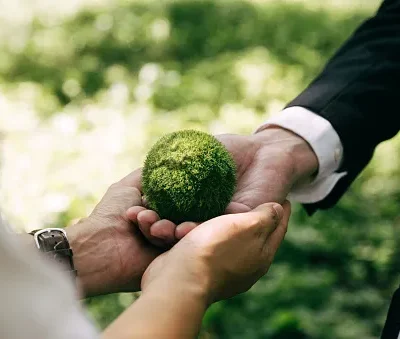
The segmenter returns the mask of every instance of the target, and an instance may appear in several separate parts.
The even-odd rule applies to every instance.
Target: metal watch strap
[[[35,230],[29,233],[34,236],[34,237],[37,248],[46,255],[64,267],[65,270],[70,272],[75,278],[77,273],[74,267],[73,258],[73,253],[70,247],[66,234],[65,230],[58,228],[45,228],[47,229]]]

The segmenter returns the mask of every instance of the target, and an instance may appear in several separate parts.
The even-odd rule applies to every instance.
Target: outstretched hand
[[[315,155],[311,148],[301,137],[280,128],[270,128],[254,135],[246,136],[229,134],[217,136],[231,154],[237,166],[237,187],[231,203],[227,207],[226,214],[247,212],[262,204],[274,201],[281,203],[285,200],[291,188],[294,184],[303,182],[311,179],[313,174],[317,171],[318,163]],[[177,225],[169,220],[161,219],[156,212],[141,206],[135,206],[128,210],[127,217],[132,221],[138,224],[145,237],[153,244],[162,247],[170,247],[199,225],[199,223],[188,221]]]
[[[149,266],[142,278],[142,291],[146,292],[152,285],[165,287],[167,281],[180,291],[185,291],[185,285],[190,286],[199,285],[204,291],[209,303],[228,298],[244,292],[253,286],[262,276],[266,274],[281,243],[286,233],[291,210],[290,204],[287,200],[282,206],[275,203],[263,204],[245,213],[232,214],[220,216],[204,222],[170,250],[156,258]]]
[[[278,248],[286,233],[290,211],[290,204],[285,202],[282,206],[275,203],[268,203],[257,207],[249,212],[219,216],[203,223],[172,248],[159,256],[150,264],[142,278],[142,294],[135,303],[109,326],[103,334],[104,338],[128,337],[137,338],[193,338],[198,336],[204,314],[211,303],[228,298],[247,291],[268,271]]]

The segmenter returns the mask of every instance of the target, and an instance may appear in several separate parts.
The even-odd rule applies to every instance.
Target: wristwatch
[[[74,267],[73,258],[73,253],[70,247],[68,240],[67,235],[65,230],[60,228],[47,228],[45,229],[35,230],[29,233],[34,236],[35,243],[37,248],[46,255],[51,258],[55,261],[59,263],[65,270],[69,272],[76,278],[77,272]]]

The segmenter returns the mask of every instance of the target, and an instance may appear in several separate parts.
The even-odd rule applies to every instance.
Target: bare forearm
[[[82,221],[75,225],[66,228],[67,234],[73,254],[74,265],[78,273],[78,280],[84,297],[94,296],[116,292],[109,288],[108,283],[109,279],[108,276],[112,276],[114,273],[112,270],[115,265],[113,265],[113,260],[116,256],[114,243],[112,237],[107,229],[103,231],[91,232],[92,225],[88,225],[87,219],[83,219]],[[87,224],[83,226],[84,222]]]
[[[143,292],[142,296],[103,332],[103,339],[144,339],[148,338],[169,339],[191,339],[196,338],[200,329],[203,316],[207,308],[207,304],[203,294],[200,290],[183,288],[168,291],[168,289],[161,286],[159,288]]]

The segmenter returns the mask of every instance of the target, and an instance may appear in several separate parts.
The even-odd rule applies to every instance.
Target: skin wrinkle
[[[117,236],[116,238],[115,234],[113,238],[116,244],[117,254],[118,252],[118,258],[120,265],[121,268],[125,267],[123,259],[121,247],[121,243],[119,242]],[[118,230],[114,225],[112,228],[112,233],[117,234],[118,234]]]
[[[86,257],[91,257],[96,256],[98,259],[99,255],[103,258],[98,261],[103,264],[100,266],[90,266],[90,270],[87,269],[82,271],[78,269],[78,274],[80,277],[81,282],[86,281],[86,285],[88,283],[87,278],[82,277],[90,277],[89,283],[98,280],[100,275],[104,274],[104,270],[110,267],[114,266],[107,264],[107,260],[111,256],[103,254],[109,251],[104,251],[104,246],[103,242],[99,242],[98,235],[91,232],[82,233],[78,228],[77,232],[81,235],[78,237],[79,241],[73,243],[74,252],[80,254],[80,262],[84,261]],[[102,243],[101,251],[99,251],[99,244]],[[104,235],[103,239],[108,239],[108,235]],[[86,273],[82,276],[82,272]],[[107,244],[110,242],[106,242]],[[109,232],[109,230],[106,231]]]
[[[280,221],[277,216],[274,212],[272,216],[274,224],[274,228],[273,231],[269,232],[268,236],[263,235],[265,236],[262,246],[262,252],[266,253],[264,255],[268,257],[270,250],[268,245],[269,239],[270,234],[271,234],[276,231],[279,226]],[[264,233],[266,232],[265,227],[261,228],[263,229]]]
[[[242,153],[241,155],[244,159],[248,159],[244,162],[242,158],[239,164],[235,161],[237,169],[237,176],[240,177],[250,166],[253,162],[254,161],[253,152],[257,153],[261,145],[253,141],[249,141],[250,147],[246,147],[243,151],[243,149],[238,150]],[[224,134],[216,137],[223,145],[223,140],[233,135],[231,134]],[[235,146],[233,145],[225,145],[230,152],[233,153],[233,150],[230,148],[233,148],[236,153],[238,152],[237,148],[232,146]],[[234,155],[233,154],[233,158],[235,159],[238,157]],[[255,150],[253,149],[256,148]]]
[[[283,149],[285,153],[285,158],[286,166],[282,166],[282,168],[289,169],[289,172],[285,174],[292,178],[290,185],[290,190],[294,184],[304,184],[312,181],[318,173],[318,161],[310,145],[303,139],[291,131],[277,126],[271,126],[256,133],[260,136],[261,143],[265,146],[273,146],[277,143],[277,151],[282,153]],[[306,178],[302,178],[304,175],[304,154],[311,155],[312,157],[312,161],[308,156],[307,162],[313,161],[316,167],[314,169],[313,173],[307,173]],[[277,132],[279,133],[279,138],[265,138],[263,134],[267,131],[270,133]],[[282,147],[281,143],[286,143],[285,147]],[[285,135],[280,132],[284,131]],[[279,157],[283,157],[281,153]],[[270,153],[273,150],[269,150]]]
[[[124,247],[120,240],[120,239],[125,238],[124,231],[120,231],[117,227],[113,227],[114,229],[114,234],[113,239],[116,244],[115,248],[116,248],[119,259],[120,264],[119,269],[117,276],[121,277],[125,275],[120,273],[119,271],[123,272],[127,271],[128,265],[133,265],[137,270],[138,276],[146,270],[146,266],[140,265],[134,253],[131,253],[131,259],[123,255],[124,252],[123,247]],[[137,239],[139,238],[141,248],[145,248],[150,246],[146,241],[144,235],[135,227],[125,230],[130,234],[128,235]],[[125,279],[120,279],[121,285],[125,286],[122,290],[131,291],[132,287],[132,278],[128,275],[126,275]],[[137,264],[134,263],[137,262]]]
[[[251,168],[254,163],[256,159],[256,157],[251,155],[250,153],[254,152],[253,148],[256,147],[255,153],[259,152],[260,148],[260,146],[253,142],[251,144],[252,147],[246,148],[246,152],[244,156],[244,158],[248,160],[247,161],[241,162],[239,167],[236,163],[237,169],[236,181],[237,185],[236,190],[239,193],[235,193],[232,199],[234,201],[246,207],[250,210],[252,207],[242,201],[243,200],[248,200],[246,199],[241,197],[240,192],[244,189],[251,186],[251,185],[250,181],[247,186],[246,184],[245,186],[239,184],[244,180],[238,180],[240,179],[244,179],[241,177],[247,173],[248,173],[247,169]]]
[[[104,251],[104,248],[100,249],[103,251],[95,251],[97,256],[101,252],[109,252],[110,249],[114,249],[119,265],[107,265],[107,267],[112,268],[120,267],[121,272],[123,270],[129,260],[124,259],[122,245],[119,239],[124,236],[125,232],[131,233],[129,229],[121,227],[125,222],[129,222],[131,224],[130,220],[127,218],[125,209],[122,213],[115,213],[110,206],[109,210],[102,207],[97,209],[92,213],[94,218],[101,222],[101,218],[105,218],[109,223],[112,227],[103,229],[108,233],[103,235],[102,239],[112,239],[112,244],[108,250]],[[132,195],[130,193],[129,196],[132,196],[140,192],[134,187],[120,187],[117,182],[109,191],[108,193],[118,199],[121,194],[119,190],[124,189],[125,192],[121,195],[125,196],[125,193],[132,191]],[[124,205],[130,205],[135,203],[127,196]],[[118,271],[114,272],[109,273],[118,276],[120,275]],[[100,268],[97,273],[105,273]],[[100,243],[95,239],[91,239],[95,243]],[[116,195],[113,191],[114,189],[118,190]],[[127,276],[127,283],[129,279]],[[104,256],[105,258],[110,256]]]

